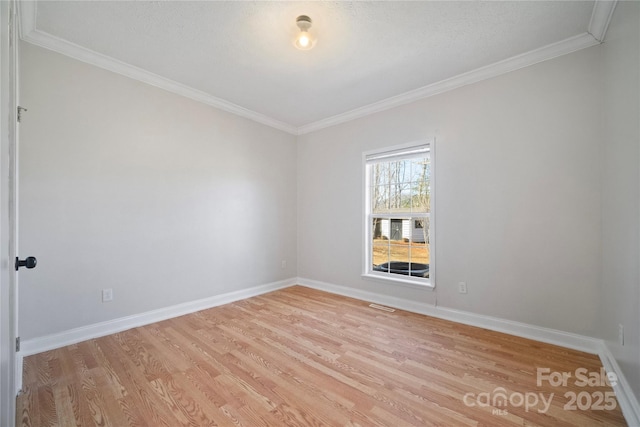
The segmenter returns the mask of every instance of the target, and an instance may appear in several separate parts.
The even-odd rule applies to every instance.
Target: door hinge
[[[27,109],[20,106],[18,106],[17,109],[17,119],[18,123],[20,123],[22,118],[22,113],[28,111]]]
[[[16,352],[19,352],[20,350],[20,337],[16,337]]]

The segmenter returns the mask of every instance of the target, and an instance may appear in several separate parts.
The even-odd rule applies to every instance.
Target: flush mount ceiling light
[[[312,48],[315,44],[315,40],[312,36],[308,31],[312,24],[311,18],[305,15],[299,15],[296,20],[296,24],[300,30],[300,32],[295,39],[294,44],[298,49],[303,50],[308,50]]]

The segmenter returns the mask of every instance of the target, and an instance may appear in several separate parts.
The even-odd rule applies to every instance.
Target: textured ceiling
[[[295,127],[306,125],[368,105],[583,33],[588,30],[594,2],[571,1],[445,2],[424,1],[402,2],[358,2],[134,1],[39,1],[35,21],[37,30],[145,70]],[[318,37],[317,45],[311,51],[298,51],[291,43],[296,34],[295,17],[307,13],[313,20],[312,32]]]

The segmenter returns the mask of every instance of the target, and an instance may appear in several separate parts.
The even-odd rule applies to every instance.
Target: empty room
[[[4,0],[0,2],[0,100],[0,426],[120,427],[229,426],[640,426],[640,1],[32,1]]]

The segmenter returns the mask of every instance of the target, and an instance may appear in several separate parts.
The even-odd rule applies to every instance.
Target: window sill
[[[434,290],[435,286],[432,282],[427,282],[401,278],[391,277],[385,274],[365,273],[361,275],[362,279],[381,282],[388,284],[392,284],[399,285],[416,289],[427,290]]]

